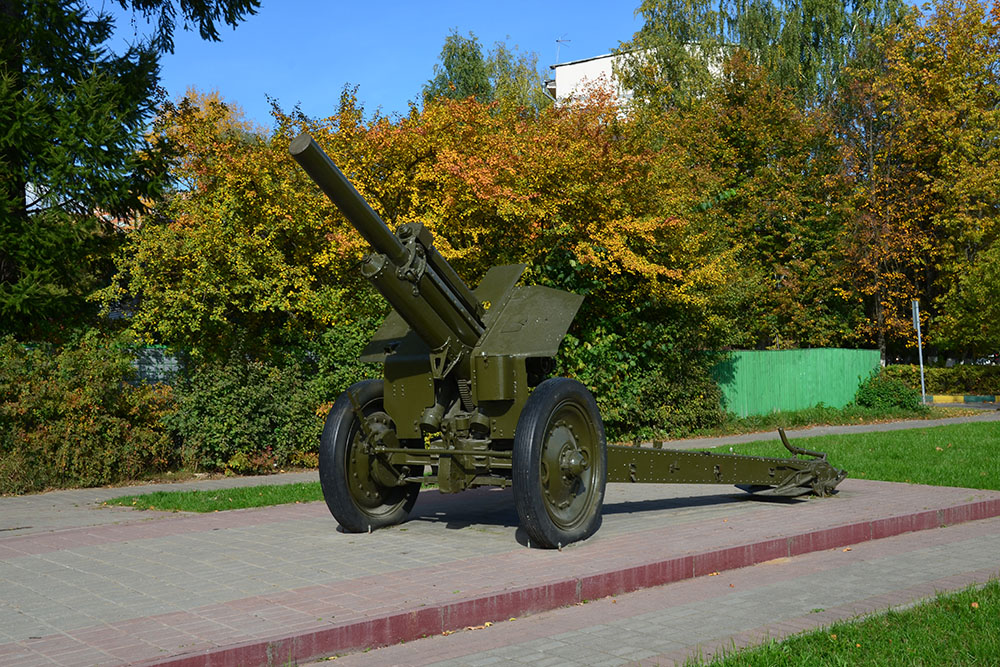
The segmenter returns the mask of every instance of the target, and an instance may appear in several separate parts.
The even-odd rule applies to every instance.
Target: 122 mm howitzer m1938
[[[374,249],[360,269],[393,307],[360,358],[383,363],[383,377],[354,384],[337,399],[327,416],[319,453],[321,486],[330,511],[346,532],[362,532],[402,522],[412,509],[423,481],[435,482],[442,492],[451,493],[478,486],[512,486],[516,510],[532,544],[554,548],[587,538],[599,528],[606,482],[689,483],[735,484],[753,492],[792,496],[811,492],[826,496],[846,475],[828,464],[822,454],[795,449],[782,440],[791,452],[813,458],[771,458],[607,445],[598,406],[589,390],[575,379],[551,377],[558,348],[584,297],[543,286],[518,286],[525,265],[494,266],[474,291],[468,287],[434,247],[432,234],[420,223],[403,224],[393,233],[310,136],[303,133],[291,142],[290,153]]]

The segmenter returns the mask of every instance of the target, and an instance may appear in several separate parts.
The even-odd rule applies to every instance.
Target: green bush
[[[905,385],[901,380],[887,375],[883,372],[876,371],[861,383],[855,395],[855,401],[857,405],[878,410],[890,411],[899,409],[915,411],[919,411],[926,408],[922,405],[920,392]]]
[[[721,407],[721,392],[708,371],[717,357],[699,352],[685,355],[671,354],[629,341],[617,334],[598,329],[589,332],[589,341],[583,341],[569,334],[564,341],[559,356],[559,374],[577,378],[589,388],[597,401],[609,440],[626,440],[636,437],[683,436],[698,430],[715,427],[724,421],[725,414]]]
[[[383,377],[381,365],[371,363],[365,364],[357,361],[362,351],[373,335],[381,319],[376,317],[340,323],[330,328],[308,346],[303,356],[309,361],[306,368],[308,379],[305,390],[314,412],[318,411],[324,418],[333,402],[346,388],[363,379]]]
[[[295,452],[316,446],[322,422],[304,399],[304,374],[300,365],[290,365],[284,368],[266,362],[236,360],[202,363],[185,373],[176,386],[178,409],[165,420],[182,443],[182,457],[185,468],[219,470],[229,469],[239,473],[268,472],[289,462]]]
[[[925,385],[927,394],[952,394],[993,395],[1000,394],[1000,366],[959,365],[949,368],[925,367]],[[892,365],[885,367],[884,372],[887,376],[898,379],[911,388],[920,390],[920,370],[918,365]]]
[[[331,404],[348,386],[365,377],[377,377],[382,374],[376,366],[358,363],[357,358],[372,332],[375,322],[366,320],[333,327],[307,348],[288,351],[270,360],[249,360],[237,357],[224,361],[190,362],[176,385],[178,408],[166,421],[181,442],[184,465],[189,468],[244,473],[267,473],[286,466],[308,465],[315,462],[323,421]]]
[[[94,486],[121,482],[171,467],[176,461],[173,445],[161,418],[174,408],[170,387],[134,384],[135,372],[126,345],[92,330],[76,342],[59,348],[45,345],[30,349],[9,337],[0,340],[0,493],[24,493],[56,487]]]

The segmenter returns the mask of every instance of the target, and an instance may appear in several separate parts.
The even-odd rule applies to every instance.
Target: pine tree
[[[61,326],[88,320],[96,313],[86,298],[105,279],[110,268],[109,252],[116,239],[114,225],[141,210],[143,199],[154,196],[167,181],[163,146],[150,146],[144,133],[161,95],[158,85],[159,53],[173,48],[174,2],[162,0],[118,1],[150,17],[160,12],[154,35],[116,55],[106,45],[115,27],[110,16],[76,0],[0,0],[0,330],[28,337],[48,337]],[[216,21],[234,24],[256,9],[257,0],[220,0],[208,3],[179,0],[184,18],[197,24],[203,37],[217,40]]]

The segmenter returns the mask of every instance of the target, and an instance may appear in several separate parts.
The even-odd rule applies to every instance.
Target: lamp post
[[[922,347],[921,330],[919,312],[919,301],[915,299],[912,302],[913,323],[918,337],[918,356],[920,367],[921,389],[921,396],[922,404],[926,404],[926,395],[925,388],[924,369],[922,353]]]

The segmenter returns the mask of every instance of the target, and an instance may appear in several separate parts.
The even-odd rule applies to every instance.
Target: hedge
[[[59,348],[44,345],[30,348],[9,337],[0,339],[0,493],[22,493],[55,488],[105,485],[138,478],[177,465],[173,444],[161,417],[175,409],[170,386],[135,384],[135,371],[130,354],[120,340],[91,331],[76,342]]]
[[[1000,366],[974,365],[958,365],[949,368],[925,367],[926,394],[977,395],[993,395],[1000,394]],[[908,386],[919,391],[921,386],[919,365],[888,365],[882,371],[889,377],[898,379]]]

